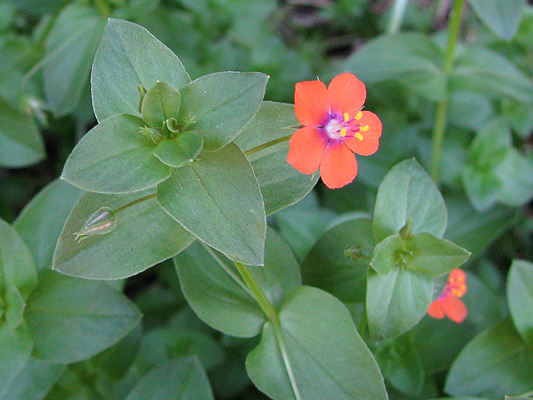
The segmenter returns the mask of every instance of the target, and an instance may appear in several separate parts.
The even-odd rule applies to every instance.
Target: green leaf
[[[338,400],[369,399],[387,399],[387,395],[382,377],[375,360],[358,333],[348,312],[341,302],[331,295],[316,288],[302,286],[292,291],[284,300],[279,310],[279,327],[268,322],[264,325],[261,342],[246,358],[246,367],[249,375],[258,388],[272,398],[278,400],[300,399],[313,400],[334,399]],[[296,390],[300,395],[295,395]]]
[[[392,168],[383,180],[378,190],[374,212],[374,233],[378,241],[382,241],[385,237],[398,233],[410,220],[412,233],[426,232],[440,238],[446,229],[447,217],[446,207],[442,196],[432,180],[414,158],[403,161]]]
[[[468,2],[478,17],[482,20],[486,27],[501,38],[507,40],[511,40],[517,32],[526,1],[524,0],[468,0]]]
[[[126,400],[143,400],[147,399],[156,400],[184,400],[193,399],[210,400],[214,399],[208,378],[198,359],[193,357],[172,360],[162,365],[142,378],[132,390],[126,398]]]
[[[263,102],[254,118],[247,124],[234,141],[245,153],[251,164],[261,189],[265,205],[266,214],[268,215],[295,203],[304,197],[315,186],[320,174],[307,175],[301,173],[295,169],[286,161],[289,148],[288,140],[294,132],[298,122],[294,113],[294,106],[290,104],[267,102]]]
[[[229,335],[240,337],[252,337],[258,334],[266,319],[260,307],[249,291],[240,277],[237,269],[228,259],[204,246],[200,242],[196,242],[186,250],[174,258],[175,263],[185,297],[198,316],[208,325]],[[277,308],[286,293],[300,284],[300,279],[298,265],[286,243],[276,234],[272,230],[268,230],[265,251],[265,266],[250,269],[252,274],[271,303]]]
[[[153,153],[160,161],[169,166],[177,168],[194,161],[200,153],[203,147],[203,139],[194,132],[185,132],[181,134],[180,133],[177,139],[163,139],[154,150]]]
[[[501,99],[502,96],[509,97],[520,102],[524,102],[529,104],[533,103],[533,84],[530,79],[505,57],[485,47],[469,47],[464,49],[458,57],[450,78],[450,86],[452,90],[467,90],[483,94],[493,99]]]
[[[372,259],[370,264],[375,271],[382,275],[387,275],[393,267],[404,267],[407,263],[406,259],[409,255],[409,251],[405,248],[403,239],[398,233],[387,237],[376,245],[373,254]]]
[[[449,372],[446,380],[445,391],[453,396],[476,395],[481,395],[486,392],[490,393],[490,398],[501,398],[505,395],[518,395],[533,390],[533,351],[527,347],[516,331],[510,318],[508,318],[479,334],[467,344],[456,359]]]
[[[311,249],[301,266],[302,276],[304,283],[317,287],[330,293],[344,302],[364,302],[366,292],[366,277],[369,264],[375,244],[375,240],[372,231],[372,220],[367,218],[353,218],[334,227],[326,232]]]
[[[71,210],[82,195],[83,191],[60,180],[56,180],[48,185],[31,200],[25,207],[19,215],[13,225],[17,232],[27,245],[29,250],[32,255],[37,271],[42,269],[51,267],[54,249],[64,224]]]
[[[391,269],[387,275],[380,275],[370,269],[367,278],[367,287],[366,308],[370,333],[374,340],[382,340],[398,336],[408,331],[424,316],[432,300],[433,294],[432,278],[427,275],[413,272],[396,267]]]
[[[171,173],[171,168],[161,163],[153,154],[154,144],[142,134],[141,129],[145,124],[141,119],[125,114],[121,114],[108,119],[96,126],[82,138],[70,155],[64,167],[61,178],[77,187],[94,192],[111,194],[130,193],[150,188],[167,179]]]
[[[162,208],[202,241],[220,251],[230,258],[248,265],[259,265],[263,263],[266,228],[266,218],[260,190],[250,165],[243,153],[235,144],[230,144],[215,152],[203,152],[195,162],[174,170],[171,178],[160,184],[157,193],[157,199]]]
[[[501,180],[495,176],[492,171],[484,171],[476,168],[470,165],[466,165],[461,173],[461,180],[468,198],[476,210],[483,211],[487,210],[493,206],[498,200],[503,184]]]
[[[195,238],[178,223],[160,208],[155,200],[153,191],[124,195],[105,195],[90,193],[85,193],[73,209],[64,227],[54,252],[53,269],[65,274],[90,279],[120,279],[134,275],[177,254],[191,244]],[[107,206],[114,210],[122,209],[115,217],[117,226],[113,231],[104,235],[91,236],[77,243],[74,235],[85,223],[91,214],[102,206]]]
[[[60,116],[71,112],[76,106],[84,89],[87,84],[94,56],[107,21],[105,17],[98,12],[96,8],[77,4],[70,4],[60,12],[49,34],[46,46],[46,52],[43,71],[43,82],[47,103],[55,116]]]
[[[524,260],[513,260],[508,276],[507,283],[507,300],[512,319],[515,327],[522,338],[529,346],[533,348],[533,264]]]
[[[178,57],[144,28],[133,23],[116,19],[109,19],[96,54],[92,70],[91,78],[93,105],[96,116],[99,122],[114,115],[125,113],[140,116],[140,103],[139,84],[146,90],[155,85],[159,81],[165,82],[179,90],[191,80]]]
[[[34,291],[29,299],[25,313],[25,318],[35,340],[33,355],[38,358],[57,363],[70,363],[80,361],[92,356],[117,342],[139,323],[141,315],[137,308],[123,295],[104,282],[71,278],[45,269],[39,276],[40,280],[39,285]]]
[[[384,35],[369,41],[350,56],[342,65],[342,71],[354,71],[362,82],[369,83],[393,80],[412,89],[421,95],[433,101],[441,101],[446,94],[446,79],[442,67],[444,58],[442,50],[426,35],[419,33],[402,33],[395,35]]]
[[[141,109],[141,114],[144,121],[148,123],[151,127],[161,129],[166,120],[173,118],[177,121],[179,116],[179,112],[181,104],[181,93],[171,85],[165,82],[158,81],[153,87],[149,88],[142,98]]]
[[[42,399],[45,397],[59,377],[65,371],[65,365],[51,363],[31,357],[30,357],[24,366],[9,385],[0,385],[0,397],[3,400]]]
[[[506,154],[501,164],[496,168],[495,173],[496,177],[502,182],[502,185],[498,200],[503,204],[516,207],[526,204],[533,196],[533,161],[528,157],[520,153],[512,147]]]
[[[220,72],[201,77],[183,87],[180,91],[182,95],[182,107],[180,111],[180,120],[195,120],[191,128],[204,139],[205,147],[208,151],[218,150],[226,145],[236,137],[244,126],[248,122],[254,117],[262,102],[267,82],[268,76],[262,73]]]
[[[0,323],[0,394],[9,386],[23,370],[30,357],[33,346],[33,339],[25,323],[19,324],[16,328],[12,329],[5,324]]]
[[[0,147],[2,150],[0,153],[0,165],[10,168],[15,168],[27,166],[35,163],[41,160],[45,157],[45,150],[42,138],[37,128],[30,115],[22,112],[15,108],[0,97]]]

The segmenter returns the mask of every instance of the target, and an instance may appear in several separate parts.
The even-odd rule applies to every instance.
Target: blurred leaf
[[[370,83],[388,80],[393,80],[414,90],[419,94],[433,101],[440,101],[446,96],[446,79],[442,69],[443,61],[443,54],[439,47],[427,36],[420,33],[401,33],[394,35],[383,35],[369,41],[342,63],[342,71],[349,71],[356,74],[364,83]]]
[[[93,192],[110,194],[131,193],[150,188],[167,179],[171,174],[171,168],[161,163],[153,154],[154,143],[142,134],[141,129],[145,124],[141,119],[127,114],[113,116],[102,122],[85,135],[72,152],[66,162],[62,174],[61,178],[77,187]]]
[[[530,347],[533,347],[533,264],[524,260],[513,260],[508,276],[507,285],[507,299],[509,308],[514,325],[522,338]]]
[[[370,333],[374,340],[382,340],[398,336],[408,331],[425,315],[433,297],[433,289],[432,278],[427,275],[413,272],[396,267],[389,271],[387,275],[380,275],[369,268],[367,280],[366,308]]]
[[[33,346],[33,339],[26,324],[22,323],[14,328],[9,327],[4,321],[0,321],[0,395],[16,380],[18,375],[21,374],[30,358]]]
[[[478,17],[482,20],[486,27],[501,38],[507,40],[511,40],[517,31],[526,2],[525,0],[468,0],[468,2]]]
[[[82,195],[83,191],[60,180],[55,180],[35,196],[24,208],[13,225],[21,237],[28,246],[38,271],[44,268],[51,268],[53,253],[58,239],[64,224],[71,210]]]
[[[202,152],[196,161],[174,170],[170,178],[158,186],[157,199],[162,208],[202,241],[220,251],[230,258],[248,265],[262,265],[264,256],[264,243],[266,231],[266,218],[260,190],[250,165],[241,150],[233,143],[215,152]]]
[[[253,337],[259,333],[266,318],[258,304],[242,281],[236,268],[231,262],[221,255],[203,246],[197,241],[186,250],[174,258],[183,291],[191,307],[202,320],[214,328],[232,336],[243,337]],[[277,308],[286,293],[301,283],[299,273],[298,265],[286,243],[273,231],[268,229],[265,251],[265,265],[261,267],[252,267],[250,271],[271,303]]]
[[[41,160],[45,157],[45,150],[43,141],[40,133],[32,119],[31,116],[18,110],[12,106],[4,99],[0,98],[0,149],[0,165],[11,168],[24,167],[35,163]]]
[[[479,334],[466,345],[457,358],[451,368],[447,377],[445,391],[453,396],[476,395],[482,395],[486,392],[490,394],[490,398],[502,398],[505,394],[516,395],[533,390],[533,353],[524,343],[515,329],[510,318],[508,318]]]
[[[381,183],[377,195],[374,213],[374,234],[379,242],[390,235],[396,234],[410,221],[412,233],[424,232],[432,234],[438,238],[442,237],[446,227],[447,219],[446,207],[441,194],[429,176],[414,159],[408,159],[398,164],[390,170]]]
[[[91,81],[94,111],[99,122],[114,115],[125,113],[140,116],[140,96],[138,86],[140,85],[146,90],[155,85],[157,81],[167,82],[179,91],[190,79],[181,62],[175,54],[145,29],[133,23],[115,19],[109,19],[96,54],[92,70]]]
[[[126,400],[187,400],[191,399],[212,400],[214,399],[208,378],[197,357],[189,357],[170,361],[160,366],[142,378],[127,396]]]
[[[247,124],[234,141],[245,153],[251,164],[261,189],[267,216],[290,205],[295,203],[304,197],[314,186],[319,178],[318,174],[306,175],[299,172],[286,162],[289,147],[288,138],[293,134],[298,123],[294,113],[294,106],[290,104],[267,102],[263,102],[254,118]]]
[[[180,120],[191,119],[195,121],[190,127],[204,139],[206,150],[211,151],[217,150],[225,146],[237,136],[246,123],[254,117],[262,102],[267,82],[269,76],[259,73],[219,72],[201,77],[191,82],[180,89],[182,96],[182,103],[180,111]]]
[[[108,195],[85,193],[74,207],[66,222],[54,252],[53,269],[65,274],[90,279],[120,279],[134,275],[177,254],[191,244],[195,238],[161,208],[154,198],[155,194],[152,190],[126,195]],[[110,234],[89,236],[77,244],[74,234],[85,224],[88,217],[103,205],[115,210],[126,207],[115,215],[117,226]]]
[[[96,8],[73,3],[62,9],[55,22],[48,37],[44,61],[43,78],[44,89],[48,105],[56,117],[71,112],[76,106],[84,88],[87,84],[94,56],[107,21],[105,17],[99,13]]]
[[[384,382],[375,360],[358,333],[346,308],[335,297],[315,288],[302,286],[292,291],[284,300],[279,310],[279,326],[269,321],[263,327],[261,343],[247,356],[246,367],[249,375],[258,388],[274,399],[279,400],[299,399],[313,400],[334,399],[338,400],[369,399],[378,400],[387,398]],[[300,395],[295,395],[296,389]]]
[[[369,264],[375,244],[375,240],[372,231],[372,220],[365,218],[354,218],[333,227],[324,234],[313,247],[301,265],[302,275],[304,283],[317,287],[330,293],[344,302],[361,302],[365,300],[366,288],[366,277]]]
[[[39,276],[39,285],[34,291],[29,299],[25,314],[25,318],[35,339],[33,355],[38,358],[57,363],[68,363],[80,361],[90,357],[117,342],[139,323],[141,315],[137,308],[123,294],[116,291],[107,284],[103,282],[71,278],[45,269]]]

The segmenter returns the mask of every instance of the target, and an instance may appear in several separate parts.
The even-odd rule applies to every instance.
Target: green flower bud
[[[115,227],[115,212],[110,208],[105,206],[100,208],[91,215],[87,220],[82,228],[78,231],[74,233],[75,237],[75,241],[80,242],[84,239],[90,236],[107,234],[112,231]]]

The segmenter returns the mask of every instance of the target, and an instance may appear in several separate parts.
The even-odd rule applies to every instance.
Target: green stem
[[[440,173],[442,150],[446,125],[446,121],[449,103],[449,87],[447,87],[445,98],[437,104],[436,116],[433,129],[432,148],[432,153],[430,171],[432,179],[438,184],[440,177]],[[464,0],[455,0],[452,8],[448,36],[447,44],[445,52],[443,69],[447,85],[454,66],[455,52],[461,24]]]
[[[407,5],[409,0],[396,0],[394,3],[391,17],[387,31],[388,34],[394,34],[398,32],[401,26],[404,16]]]
[[[292,135],[288,135],[271,141],[258,146],[248,150],[245,153],[246,156],[248,156],[271,146],[281,143],[290,139]]]
[[[124,210],[137,204],[151,199],[156,197],[157,195],[157,193],[152,193],[154,194],[151,194],[135,200],[120,207],[115,210],[114,211],[115,215]]]

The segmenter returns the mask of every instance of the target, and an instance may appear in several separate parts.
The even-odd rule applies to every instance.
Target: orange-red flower
[[[303,127],[296,131],[290,140],[290,148],[287,160],[292,166],[302,173],[311,174],[319,168],[322,180],[329,188],[339,188],[353,181],[358,171],[357,162],[354,153],[361,155],[370,155],[377,151],[382,129],[381,121],[375,114],[367,111],[361,111],[366,98],[366,89],[363,83],[351,73],[346,73],[336,76],[327,87],[320,81],[306,81],[297,83],[295,89],[295,109],[296,117]]]
[[[428,310],[429,315],[435,318],[442,319],[445,315],[451,320],[459,323],[463,322],[467,315],[467,309],[464,303],[459,298],[463,296],[467,291],[466,280],[466,276],[463,270],[457,268],[452,270],[449,276],[444,290],[436,300],[432,302]]]

